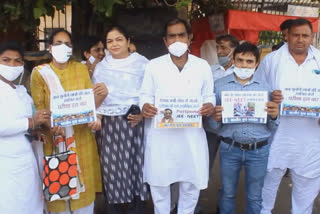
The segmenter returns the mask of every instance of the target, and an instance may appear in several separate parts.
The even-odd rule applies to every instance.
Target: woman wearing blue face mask
[[[47,110],[41,110],[32,114],[32,98],[28,95],[24,86],[20,85],[14,85],[12,81],[16,80],[20,76],[24,69],[23,54],[23,49],[17,42],[11,41],[0,44],[0,104],[1,108],[0,115],[0,193],[1,197],[0,203],[0,213],[8,213],[43,214],[43,203],[41,189],[41,182],[38,172],[36,160],[33,152],[31,144],[25,135],[31,135],[35,133],[35,128],[50,121],[50,112]],[[38,140],[46,140],[40,134]]]
[[[57,126],[53,127],[47,126],[45,132],[48,137],[48,142],[44,147],[44,153],[48,155],[52,154],[53,145],[60,152],[61,147],[65,149],[71,140],[77,153],[77,171],[81,185],[77,197],[73,197],[68,200],[59,200],[47,203],[50,214],[68,214],[72,213],[83,214],[94,214],[94,202],[96,192],[101,192],[101,181],[99,160],[96,143],[92,130],[99,130],[101,126],[101,122],[99,118],[94,122],[62,128]],[[81,63],[70,60],[72,53],[72,44],[70,32],[63,30],[58,30],[53,33],[49,40],[49,50],[52,56],[52,62],[50,63],[35,67],[32,73],[31,80],[31,93],[37,109],[49,108],[50,104],[50,93],[53,91],[57,92],[79,90],[93,88],[95,96],[95,103],[97,107],[101,104],[107,94],[107,89],[103,83],[92,85],[88,72],[87,67]],[[60,143],[59,138],[62,139],[62,145]],[[67,142],[65,147],[64,142]]]

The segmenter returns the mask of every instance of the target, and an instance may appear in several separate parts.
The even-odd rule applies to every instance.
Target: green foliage
[[[111,17],[112,15],[113,10],[113,6],[116,4],[125,4],[125,1],[123,0],[90,0],[90,2],[93,6],[94,11],[97,16],[104,17]]]
[[[232,0],[192,0],[193,4],[191,13],[192,19],[196,19],[201,17],[208,16],[212,14],[222,13],[226,11],[228,9],[233,8],[233,5]]]
[[[65,4],[70,3],[70,0],[23,0],[25,1],[17,0],[2,0],[2,4],[0,4],[0,31],[6,32],[9,27],[14,28],[21,28],[27,32],[33,32],[34,30],[40,23],[39,18],[44,15],[54,16],[55,8],[59,10],[63,10]]]
[[[189,5],[190,4],[192,3],[192,0],[178,0],[177,5],[176,3],[176,8],[179,9],[185,7],[183,8],[187,8]]]

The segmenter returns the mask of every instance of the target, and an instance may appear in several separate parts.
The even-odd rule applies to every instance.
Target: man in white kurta
[[[157,129],[152,126],[147,134],[144,165],[144,179],[150,186],[155,209],[155,214],[170,214],[170,184],[179,182],[179,191],[178,214],[189,214],[193,213],[198,199],[200,190],[206,188],[208,183],[209,170],[208,163],[208,149],[205,132],[202,128],[162,129]],[[142,86],[140,100],[144,117],[149,118],[153,121],[153,117],[157,114],[157,109],[154,105],[155,97],[160,96],[191,97],[203,97],[203,106],[200,110],[200,114],[207,116],[213,114],[213,80],[211,70],[207,62],[188,53],[187,48],[190,43],[190,39],[189,35],[190,31],[187,25],[183,20],[176,19],[169,22],[166,26],[166,33],[164,39],[165,43],[168,48],[170,53],[150,61],[146,68],[144,80]]]
[[[282,116],[280,120],[280,124],[274,136],[270,151],[267,173],[262,194],[263,202],[262,214],[271,214],[274,204],[278,188],[286,169],[290,169],[293,184],[292,193],[292,214],[311,214],[314,200],[319,193],[320,185],[320,129],[317,118],[288,116]],[[313,35],[311,23],[303,19],[299,19],[294,21],[288,32],[288,43],[283,45],[278,51],[273,52],[265,57],[258,69],[257,74],[261,75],[269,84],[273,90],[282,90],[287,87],[304,88],[319,88],[320,82],[320,75],[315,72],[320,70],[320,52],[311,45]],[[273,96],[274,100],[281,102],[282,96],[278,91],[274,91]]]

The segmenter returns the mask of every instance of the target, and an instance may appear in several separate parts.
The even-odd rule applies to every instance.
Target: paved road
[[[208,189],[203,192],[204,196],[201,202],[203,205],[203,214],[216,214],[217,197],[217,193],[219,188],[220,182],[218,161],[216,161],[214,168],[211,174],[211,178]],[[275,207],[273,214],[290,214],[291,201],[290,197],[291,191],[291,181],[290,177],[284,177],[280,186]],[[245,213],[245,202],[244,175],[243,171],[242,171],[239,183],[238,193],[236,203],[236,208],[237,214],[241,214]],[[315,203],[314,208],[313,214],[320,214],[320,196],[318,196]],[[102,211],[103,210],[102,205],[102,199],[100,198],[98,203],[97,210],[96,214],[108,214]],[[145,214],[153,214],[152,202],[149,201],[146,207]]]

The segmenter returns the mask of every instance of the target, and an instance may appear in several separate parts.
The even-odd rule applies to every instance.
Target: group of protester
[[[279,116],[279,105],[283,98],[281,91],[287,85],[298,87],[317,86],[319,82],[320,61],[320,52],[312,46],[313,32],[311,23],[304,19],[291,20],[287,28],[286,41],[279,49],[267,55],[259,65],[260,50],[254,45],[244,41],[241,45],[233,35],[223,35],[216,38],[219,64],[211,67],[206,61],[190,54],[188,50],[191,40],[191,29],[184,20],[174,19],[165,24],[163,38],[169,54],[150,60],[135,52],[129,52],[130,37],[121,26],[113,26],[106,33],[105,42],[97,38],[90,38],[83,49],[83,64],[70,59],[72,52],[72,38],[69,32],[62,30],[54,31],[49,40],[49,51],[53,57],[51,63],[34,67],[31,77],[31,98],[24,87],[12,83],[23,71],[23,50],[16,42],[5,42],[0,45],[0,169],[1,173],[0,182],[0,214],[41,214],[46,210],[51,214],[93,214],[96,193],[103,190],[108,213],[143,213],[144,202],[151,192],[155,214],[169,214],[171,210],[171,185],[179,186],[178,214],[193,214],[198,202],[200,191],[207,188],[211,168],[220,144],[220,170],[222,185],[219,200],[220,214],[235,213],[235,200],[240,171],[244,166],[246,193],[246,214],[271,213],[282,176],[289,169],[293,183],[292,196],[292,214],[311,214],[314,201],[320,190],[320,141],[318,118]],[[26,134],[44,142],[44,154],[49,155],[71,144],[76,148],[78,171],[83,185],[79,197],[44,203],[41,191],[41,181],[35,156]],[[93,88],[98,115],[95,122],[63,128],[59,126],[51,127],[50,94]],[[154,99],[161,96],[187,97],[202,97],[203,101],[199,113],[203,118],[203,128],[158,129],[153,126],[155,116],[158,112]],[[220,96],[223,91],[269,91],[269,100],[264,107],[268,115],[266,124],[243,123],[225,124],[221,122],[223,109]],[[125,115],[133,104],[140,106],[141,113]]]

